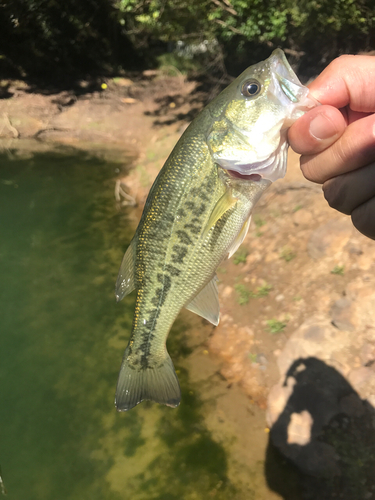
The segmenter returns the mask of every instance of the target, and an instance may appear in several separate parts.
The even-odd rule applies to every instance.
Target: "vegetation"
[[[275,319],[269,319],[271,320],[267,320],[267,328],[270,333],[273,334],[279,333],[283,331],[287,325],[287,321],[286,320],[282,321]]]
[[[246,263],[246,258],[248,254],[248,252],[246,248],[241,248],[234,254],[233,259],[233,261],[235,265],[237,265],[241,263]]]
[[[285,262],[289,262],[292,260],[296,257],[296,253],[290,248],[286,246],[281,250],[280,255],[280,256]]]
[[[263,2],[258,0],[118,0],[116,5],[123,15],[122,20],[135,43],[142,37],[151,36],[167,42],[191,39],[201,40],[205,38],[209,40],[215,39],[225,42],[236,38],[239,42],[239,50],[249,40],[259,43],[273,44],[283,42],[296,44],[299,39],[323,33],[328,29],[336,33],[352,30],[368,35],[374,22],[374,13],[369,0],[354,2],[350,0],[323,0],[319,2],[312,0],[303,0],[297,3],[292,0],[268,0]]]
[[[248,356],[252,363],[256,363],[258,358],[258,355],[255,353],[249,353]]]
[[[272,289],[272,285],[266,283],[261,286],[257,288],[253,295],[255,298],[266,297]]]
[[[239,305],[244,305],[248,303],[250,298],[260,298],[268,296],[268,295],[272,288],[272,285],[265,283],[264,285],[260,286],[254,291],[250,290],[243,284],[236,284],[234,287],[238,295],[238,301]]]
[[[267,222],[258,215],[255,215],[254,218],[254,222],[257,228],[259,228],[265,225],[266,223]]]
[[[12,70],[15,74],[48,77],[58,74],[67,78],[90,71],[117,73],[122,70],[157,65],[159,57],[169,53],[161,61],[180,70],[181,65],[188,71],[197,68],[211,74],[214,67],[223,73],[226,68],[233,73],[269,54],[272,48],[281,46],[303,67],[307,68],[314,61],[323,64],[343,51],[365,49],[374,43],[375,15],[371,0],[302,0],[297,3],[291,0],[91,0],[57,2],[50,0],[6,0],[0,3],[0,70]]]
[[[331,274],[333,274],[343,276],[344,274],[344,266],[337,265],[331,270]]]
[[[248,303],[250,298],[252,297],[252,291],[249,290],[245,285],[241,284],[236,284],[234,287],[238,295],[238,299],[237,300],[239,305],[244,305]]]

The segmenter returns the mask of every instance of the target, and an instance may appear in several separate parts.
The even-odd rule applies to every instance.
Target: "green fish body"
[[[119,300],[136,288],[137,294],[131,338],[125,352],[119,375],[116,394],[116,406],[119,411],[127,410],[144,400],[151,400],[174,407],[179,404],[181,395],[178,379],[166,347],[166,340],[170,329],[181,309],[185,307],[205,318],[215,325],[219,323],[219,303],[215,272],[221,262],[236,251],[246,235],[253,207],[264,191],[275,180],[285,175],[287,151],[286,132],[291,123],[308,108],[316,105],[291,69],[282,51],[277,49],[268,59],[247,69],[199,114],[181,137],[152,186],[137,230],[122,262],[116,286],[116,295]]]

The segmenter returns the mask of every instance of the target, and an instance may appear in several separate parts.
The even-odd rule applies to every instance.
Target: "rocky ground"
[[[323,198],[321,188],[305,180],[299,171],[298,156],[291,152],[286,178],[272,185],[256,207],[249,233],[242,246],[231,260],[223,263],[218,270],[221,307],[221,323],[213,328],[204,348],[221,360],[221,373],[229,383],[239,385],[255,404],[266,410],[272,444],[300,471],[304,499],[344,498],[350,500],[375,499],[375,282],[375,242],[364,237],[354,229],[349,218],[330,209]],[[0,135],[3,147],[45,148],[51,141],[93,149],[93,143],[102,151],[103,145],[112,154],[119,155],[132,149],[135,157],[134,167],[127,177],[118,181],[115,193],[120,203],[133,206],[134,218],[138,217],[153,179],[188,122],[201,107],[206,97],[197,91],[197,84],[181,77],[163,77],[154,71],[136,78],[120,78],[104,82],[104,89],[98,84],[93,90],[87,82],[79,82],[79,90],[37,92],[23,82],[2,82],[3,97],[0,101]],[[274,489],[283,495],[282,485],[275,484]],[[24,139],[38,139],[37,143],[25,143]]]

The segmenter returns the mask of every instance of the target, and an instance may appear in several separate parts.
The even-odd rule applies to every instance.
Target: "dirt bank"
[[[316,495],[304,498],[334,498],[343,492],[346,499],[375,498],[375,484],[372,475],[375,437],[375,295],[374,270],[375,242],[364,237],[353,228],[349,218],[330,209],[323,198],[320,187],[305,180],[300,173],[297,154],[290,153],[287,177],[272,186],[256,207],[249,233],[237,254],[218,269],[221,310],[221,321],[201,348],[221,360],[221,373],[230,384],[238,384],[253,403],[267,410],[268,422],[275,430],[274,441],[280,450],[305,473],[313,474],[321,480],[313,484],[306,480],[310,492],[317,491]],[[185,81],[182,76],[163,78],[156,74],[146,74],[136,80],[121,78],[106,82],[106,89],[88,91],[83,81],[80,91],[36,93],[22,82],[7,82],[7,97],[0,100],[0,135],[3,147],[20,144],[20,139],[37,139],[40,149],[55,142],[93,149],[104,145],[118,157],[130,151],[134,154],[134,167],[128,176],[119,182],[117,193],[122,204],[134,205],[134,215],[138,217],[152,181],[188,122],[201,107],[205,96],[196,92],[196,83]],[[326,382],[314,397],[318,401],[313,408],[307,404],[312,390],[309,382],[301,382],[307,393],[296,393],[300,379],[296,371],[289,372],[291,366],[312,367],[313,380],[323,376]],[[352,456],[351,446],[336,435],[343,425],[340,418],[347,419],[346,427],[362,441],[361,457]],[[368,435],[360,435],[357,430],[369,422]],[[327,401],[336,401],[329,412],[325,411]],[[306,453],[307,442],[316,447]],[[326,479],[325,470],[330,470],[330,482]],[[330,384],[330,378],[342,381]],[[323,483],[324,495],[318,490]],[[307,359],[318,361],[301,363]],[[324,418],[314,424],[323,413]]]

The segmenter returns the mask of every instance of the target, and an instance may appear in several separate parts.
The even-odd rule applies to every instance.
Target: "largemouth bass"
[[[246,236],[253,207],[270,184],[285,175],[287,156],[287,129],[304,111],[316,105],[316,101],[308,96],[308,89],[302,85],[288,63],[283,52],[279,48],[266,60],[248,68],[197,116],[179,140],[151,188],[139,225],[122,261],[116,286],[116,294],[118,302],[135,288],[137,292],[134,318],[130,340],[125,352],[118,379],[115,404],[119,411],[128,410],[144,400],[151,400],[174,407],[179,404],[181,395],[178,379],[166,347],[166,341],[170,328],[183,307],[195,312],[215,325],[219,324],[219,303],[215,272],[220,263],[235,252]]]

